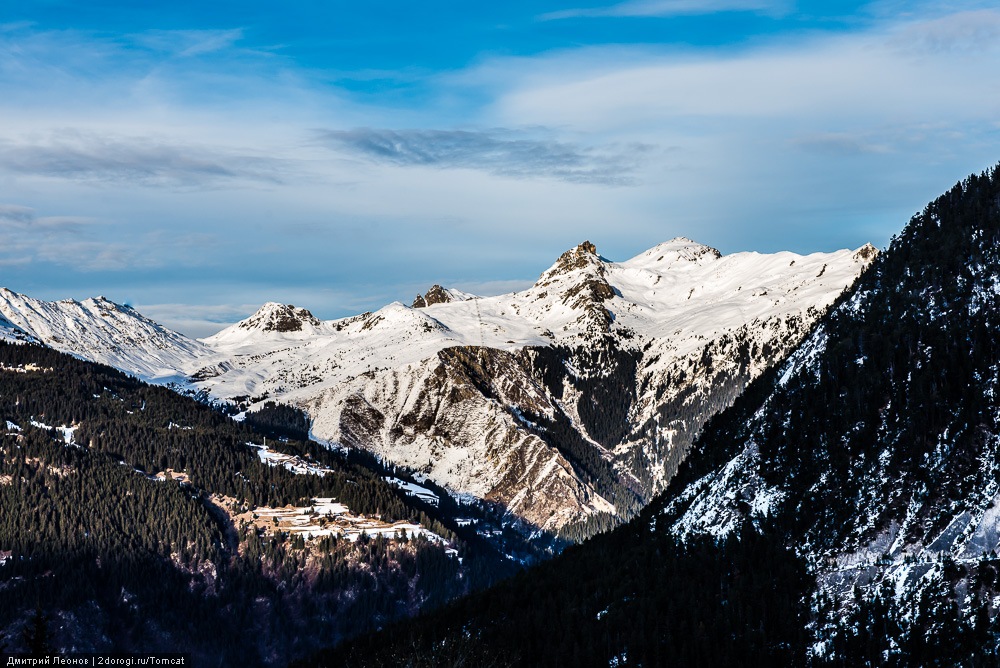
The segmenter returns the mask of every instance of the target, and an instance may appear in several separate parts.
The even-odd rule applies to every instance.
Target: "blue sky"
[[[687,236],[730,252],[742,250],[810,252],[885,243],[929,200],[967,174],[1000,162],[1000,10],[980,2],[796,2],[792,0],[652,0],[478,3],[437,2],[75,2],[23,0],[0,12],[0,285],[46,299],[106,294],[188,334],[204,336],[272,299],[305,306],[321,317],[339,317],[411,297],[436,282],[485,295],[525,287],[566,248],[590,238],[608,258],[623,260],[673,236]]]

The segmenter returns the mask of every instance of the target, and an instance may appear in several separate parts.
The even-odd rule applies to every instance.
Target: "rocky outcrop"
[[[455,301],[454,296],[442,286],[435,284],[423,295],[417,295],[412,304],[412,308],[421,308],[435,304],[446,303]]]
[[[282,333],[303,331],[304,325],[315,327],[320,326],[320,322],[309,310],[289,305],[270,302],[263,306],[253,315],[237,324],[240,328],[250,330],[256,329],[265,332],[275,332]]]

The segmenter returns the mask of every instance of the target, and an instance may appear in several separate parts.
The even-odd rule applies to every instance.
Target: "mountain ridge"
[[[668,482],[705,419],[737,397],[746,383],[791,349],[825,308],[872,261],[872,247],[813,255],[741,253],[729,255],[680,236],[619,263],[602,258],[589,240],[565,252],[525,291],[483,298],[441,288],[444,298],[414,309],[396,302],[370,313],[323,322],[304,309],[269,301],[249,317],[204,340],[175,345],[174,334],[137,315],[128,334],[136,350],[133,359],[81,339],[87,331],[102,332],[104,314],[129,314],[125,307],[8,298],[5,303],[23,304],[22,311],[7,307],[27,328],[67,349],[154,380],[252,409],[274,399],[305,409],[312,418],[312,434],[325,442],[363,448],[436,481],[458,496],[471,496],[500,504],[527,533],[556,532],[583,523],[581,537],[631,515]],[[53,329],[58,314],[84,312],[83,327]],[[32,325],[35,311],[49,315]]]

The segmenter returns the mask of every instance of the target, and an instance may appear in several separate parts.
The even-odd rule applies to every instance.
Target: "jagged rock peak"
[[[477,295],[452,288],[445,288],[438,284],[435,284],[423,295],[418,294],[412,303],[411,308],[421,308],[436,304],[465,301],[478,298]]]
[[[451,293],[438,284],[434,284],[424,295],[417,295],[412,304],[412,308],[420,308],[439,303],[447,303],[455,300]]]
[[[598,255],[596,246],[588,240],[565,252],[558,258],[554,265],[542,274],[537,285],[546,285],[554,278],[580,270],[594,269],[601,276],[604,272],[602,258]]]
[[[281,333],[302,331],[304,325],[319,326],[320,322],[311,312],[303,308],[297,308],[293,305],[268,302],[250,317],[240,322],[239,327],[243,329],[256,329],[267,332],[273,331]]]
[[[86,299],[81,303],[74,300],[63,300],[64,303],[71,303],[96,308],[100,311],[104,312],[109,311],[132,311],[130,307],[122,305],[110,300],[103,296]]]
[[[598,255],[596,246],[588,240],[561,255],[554,265],[541,275],[533,290],[536,302],[554,298],[573,309],[582,312],[577,322],[585,325],[586,330],[592,333],[607,333],[614,318],[602,303],[617,295],[615,288],[608,282],[606,261]]]
[[[574,248],[563,253],[557,261],[556,267],[564,271],[585,267],[591,265],[600,259],[595,245],[588,240],[583,242]]]
[[[879,250],[870,243],[867,243],[855,252],[853,257],[857,260],[862,261],[869,261],[875,258],[880,252]]]

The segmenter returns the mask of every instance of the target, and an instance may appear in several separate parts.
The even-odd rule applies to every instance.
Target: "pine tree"
[[[38,605],[28,625],[23,631],[23,637],[24,643],[29,654],[33,657],[40,657],[48,655],[52,653],[52,648],[50,642],[48,628],[48,618],[43,612],[40,605]]]

